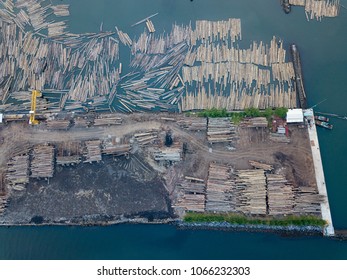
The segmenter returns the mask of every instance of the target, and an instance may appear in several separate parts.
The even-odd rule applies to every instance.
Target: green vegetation
[[[184,217],[184,221],[188,223],[201,222],[227,222],[231,224],[242,225],[257,225],[280,226],[315,226],[322,227],[326,225],[326,221],[314,216],[289,216],[281,218],[255,218],[249,217],[239,214],[230,213],[226,214],[200,213],[194,212],[187,212]]]
[[[223,109],[219,109],[215,108],[204,110],[200,112],[197,113],[197,116],[202,117],[208,117],[212,118],[223,117],[231,117],[233,122],[237,124],[241,122],[243,118],[248,117],[265,117],[270,121],[272,116],[275,115],[284,119],[288,110],[287,108],[278,108],[274,109],[268,108],[266,110],[260,111],[259,109],[251,107],[244,110],[244,112],[228,112],[225,108]]]

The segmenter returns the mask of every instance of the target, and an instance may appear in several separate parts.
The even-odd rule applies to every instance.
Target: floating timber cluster
[[[314,20],[312,19],[320,20],[325,17],[334,17],[338,16],[340,8],[340,0],[289,0],[289,5],[298,6],[300,6],[304,7],[307,20]]]
[[[269,107],[284,107],[293,108],[297,106],[293,64],[287,60],[282,41],[274,37],[269,44],[254,41],[247,50],[240,48],[238,42],[242,39],[240,18],[217,21],[197,20],[194,25],[183,25],[173,24],[170,32],[158,34],[151,19],[158,14],[154,14],[135,24],[143,23],[147,28],[139,35],[132,38],[125,32],[116,27],[111,31],[103,31],[101,25],[99,33],[75,34],[68,32],[68,20],[60,19],[69,17],[69,5],[54,5],[44,0],[14,1],[0,1],[0,49],[0,81],[2,90],[0,92],[0,109],[6,113],[17,114],[27,114],[30,104],[30,95],[22,94],[33,89],[41,91],[44,97],[38,107],[38,112],[81,111],[95,110],[127,113],[131,112],[156,110],[165,111],[186,111],[216,107],[231,110],[241,110],[248,107],[254,107],[262,109]],[[120,43],[126,46],[131,54],[128,73],[122,74],[119,46]]]
[[[268,164],[255,161],[248,162],[255,169],[236,170],[227,165],[215,163],[210,164],[207,178],[198,178],[186,177],[178,186],[178,195],[173,207],[188,211],[222,213],[239,213],[247,215],[266,216],[305,215],[314,215],[318,216],[321,214],[320,206],[321,198],[316,187],[296,187],[287,180],[285,175],[273,173],[273,167]]]

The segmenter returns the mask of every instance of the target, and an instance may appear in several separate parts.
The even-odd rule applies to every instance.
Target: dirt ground
[[[270,141],[268,128],[237,128],[237,140],[228,144],[211,144],[206,141],[206,131],[192,132],[179,127],[175,121],[165,121],[160,118],[163,114],[134,114],[132,115],[123,115],[124,123],[119,126],[92,127],[83,129],[72,128],[66,131],[49,131],[40,126],[32,127],[22,123],[14,123],[0,128],[0,173],[5,174],[9,158],[31,146],[41,143],[50,143],[54,144],[71,141],[82,141],[92,139],[105,139],[111,137],[128,138],[135,133],[152,129],[160,131],[160,137],[164,137],[165,131],[171,130],[173,138],[186,147],[182,161],[174,164],[157,165],[150,157],[145,148],[138,148],[132,152],[129,159],[122,157],[115,160],[111,157],[104,157],[101,164],[80,164],[74,167],[57,167],[53,178],[48,181],[32,179],[25,191],[11,194],[5,213],[0,218],[1,223],[30,223],[35,216],[48,223],[87,222],[105,222],[123,217],[145,217],[150,219],[172,217],[170,198],[174,197],[175,186],[185,175],[207,180],[209,163],[214,162],[227,164],[236,169],[250,169],[249,160],[254,160],[274,165],[276,173],[283,173],[296,186],[316,186],[310,145],[307,130],[294,125],[289,126],[290,143],[279,143]],[[169,115],[170,119],[183,116]]]

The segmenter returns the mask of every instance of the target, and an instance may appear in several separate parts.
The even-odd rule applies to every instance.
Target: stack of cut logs
[[[35,178],[49,178],[53,177],[54,169],[54,146],[48,145],[38,145],[33,148],[33,150],[31,164],[31,173],[30,177]]]
[[[90,163],[94,162],[98,162],[102,160],[101,150],[100,145],[101,147],[101,141],[99,140],[90,140],[92,141],[87,141],[85,142],[86,148],[85,159],[86,157],[85,163],[89,162]]]
[[[206,193],[205,184],[203,179],[189,177],[185,177],[185,179],[178,187],[178,197],[174,205],[175,208],[182,208],[186,211],[205,212],[205,197]]]
[[[181,148],[177,147],[167,147],[165,146],[158,149],[158,150],[154,152],[154,159],[157,161],[164,161],[177,162],[181,161]]]
[[[273,170],[273,166],[268,164],[263,163],[251,160],[250,159],[249,163],[251,166],[257,169],[262,169],[266,171],[271,171]]]
[[[4,178],[4,176],[1,172],[0,175],[0,216],[5,210],[5,206],[6,208],[8,196],[7,191],[5,187]]]
[[[74,127],[77,128],[85,128],[90,126],[91,125],[91,121],[88,118],[84,117],[76,117],[73,122],[74,122]]]
[[[293,214],[294,200],[293,186],[289,183],[283,175],[271,174],[266,175],[267,180],[268,196],[268,214],[274,216],[278,215],[282,215]]]
[[[114,114],[99,114],[94,120],[94,126],[114,125],[121,125],[122,123],[122,118]]]
[[[207,139],[210,143],[227,142],[231,142],[234,138],[235,134],[235,126],[231,123],[229,118],[209,118],[208,120],[208,124]]]
[[[236,188],[238,193],[237,210],[241,211],[242,213],[249,214],[266,215],[267,211],[266,198],[266,180],[264,170],[258,169],[253,170],[240,170],[235,172],[236,176]]]
[[[232,188],[233,190],[233,182],[230,178],[230,167],[223,165],[211,163],[209,169],[209,174],[207,182],[206,195],[206,211],[219,212],[229,212],[234,210]]]
[[[193,118],[184,118],[182,119],[177,122],[179,126],[185,129],[192,131],[206,131],[207,129],[207,118],[195,118],[191,117]]]
[[[130,144],[123,144],[115,143],[111,141],[104,141],[102,147],[102,153],[108,155],[120,156],[128,154],[130,152],[131,146]]]
[[[48,120],[46,123],[46,128],[50,130],[66,130],[70,127],[71,123],[70,120],[59,119],[56,119],[52,120]]]
[[[300,186],[302,187],[294,188],[295,199],[294,212],[294,213],[298,215],[320,215],[321,213],[321,208],[320,203],[324,201],[324,197],[318,194],[317,188],[313,187],[308,187]]]
[[[18,190],[23,190],[26,184],[29,183],[29,156],[27,153],[26,155],[22,155],[14,156],[8,163],[8,167],[6,176],[6,180],[9,186],[10,185],[13,189]]]
[[[158,139],[158,131],[156,130],[148,130],[148,131],[140,133],[133,134],[136,140],[139,144],[141,146],[143,146],[151,144],[154,140]]]
[[[266,128],[268,125],[267,119],[264,117],[258,117],[254,118],[248,118],[243,120],[240,125],[246,127],[251,127],[255,128],[262,127]]]

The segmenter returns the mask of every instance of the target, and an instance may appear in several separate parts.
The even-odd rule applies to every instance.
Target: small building
[[[304,119],[303,110],[301,109],[289,109],[286,117],[287,123],[303,123]]]

